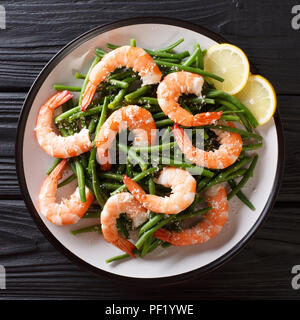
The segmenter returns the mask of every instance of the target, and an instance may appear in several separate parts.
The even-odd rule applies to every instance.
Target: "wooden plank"
[[[178,18],[206,27],[226,38],[245,50],[250,59],[256,66],[261,74],[267,77],[274,85],[279,94],[299,94],[300,79],[295,71],[300,67],[299,52],[300,44],[298,40],[299,32],[292,29],[291,25],[293,1],[275,2],[271,0],[263,1],[258,0],[245,2],[226,0],[214,2],[207,0],[200,1],[196,0],[180,1],[175,0],[167,1],[158,1],[150,4],[146,1],[93,1],[88,5],[83,1],[77,1],[71,5],[62,0],[51,1],[51,4],[39,1],[31,1],[25,5],[21,1],[3,1],[7,14],[7,29],[1,31],[0,58],[0,90],[20,91],[28,89],[43,67],[55,53],[70,41],[84,32],[100,25],[122,19],[139,16],[164,16]]]
[[[26,299],[30,298],[51,299],[58,299],[66,297],[73,299],[163,299],[167,296],[171,299],[202,299],[233,298],[241,299],[278,298],[297,298],[299,293],[290,286],[292,277],[291,270],[292,266],[299,263],[295,255],[299,247],[300,218],[298,207],[287,207],[275,206],[265,223],[252,240],[238,255],[217,270],[204,276],[173,286],[154,288],[148,290],[144,287],[129,287],[101,277],[96,277],[80,269],[53,248],[36,227],[26,210],[22,201],[0,200],[0,264],[6,268],[7,276],[7,288],[4,292],[0,291],[0,297],[5,294],[5,299]]]

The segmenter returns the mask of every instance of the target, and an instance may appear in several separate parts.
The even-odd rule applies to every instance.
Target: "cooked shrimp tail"
[[[124,174],[123,177],[123,181],[127,188],[131,193],[138,201],[142,203],[144,201],[146,194],[146,192],[139,186],[140,185],[131,179],[131,178]]]
[[[49,99],[47,103],[46,103],[49,108],[51,108],[55,109],[59,107],[65,103],[73,97],[73,95],[67,90],[63,90],[65,91],[59,92],[53,96],[53,97]]]
[[[96,85],[90,81],[87,85],[85,90],[83,98],[81,104],[81,111],[85,111],[86,110],[88,106],[91,102],[95,94],[97,89],[97,85]]]
[[[119,236],[119,238],[115,241],[111,243],[121,250],[125,252],[131,256],[131,257],[135,258],[135,256],[133,252],[137,249],[133,243],[126,239],[121,236]]]
[[[54,179],[60,180],[65,169],[68,162],[68,159],[64,159],[52,170],[51,175],[52,176],[56,178]]]

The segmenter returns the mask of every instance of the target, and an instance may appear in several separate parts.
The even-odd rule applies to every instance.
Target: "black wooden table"
[[[206,0],[114,1],[80,0],[74,1],[11,0],[0,2],[6,12],[6,29],[0,29],[0,264],[6,268],[7,283],[6,290],[0,290],[0,299],[162,299],[208,299],[223,298],[255,299],[263,298],[298,299],[300,292],[291,287],[292,267],[300,263],[300,203],[299,199],[300,177],[300,146],[299,142],[300,120],[300,31],[293,28],[297,26],[297,16],[292,26],[292,8],[298,1],[251,0]],[[266,77],[274,84],[278,97],[278,106],[284,126],[286,147],[286,166],[279,197],[267,220],[243,251],[217,270],[203,277],[172,286],[160,288],[131,288],[104,278],[98,278],[82,270],[54,249],[37,228],[27,210],[21,197],[15,170],[14,147],[18,116],[26,94],[39,72],[52,56],[67,43],[80,34],[102,24],[137,16],[167,16],[192,22],[214,31],[243,49],[262,75]]]

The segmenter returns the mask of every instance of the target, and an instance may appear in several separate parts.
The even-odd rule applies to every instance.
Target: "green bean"
[[[253,174],[253,172],[257,163],[258,159],[258,155],[255,155],[247,171],[244,176],[234,189],[227,195],[227,199],[229,200],[239,192],[247,182]]]
[[[127,156],[126,163],[126,173],[131,179],[133,176],[133,170],[132,165],[129,158]]]
[[[129,84],[128,82],[115,79],[111,79],[110,78],[109,83],[120,88],[124,88],[122,89],[128,88]]]
[[[247,131],[252,132],[252,127],[251,125],[244,114],[245,112],[245,110],[242,110],[237,107],[233,104],[225,100],[221,99],[216,99],[216,102],[224,106],[235,113],[243,111],[242,112],[244,113],[239,115],[241,121],[247,130]]]
[[[96,147],[93,147],[90,152],[89,160],[88,165],[88,172],[91,177],[92,173],[92,169],[91,167],[93,160],[94,162],[96,158],[96,154],[97,152]]]
[[[229,167],[225,170],[224,170],[220,173],[206,185],[205,189],[206,189],[212,186],[221,182],[226,181],[227,177],[234,173],[240,169],[252,160],[250,159],[252,158],[248,157],[242,160],[235,163]],[[203,188],[202,189],[203,191]]]
[[[138,155],[137,154],[133,149],[127,146],[120,143],[119,142],[118,146],[120,150],[127,154],[129,158],[137,162],[139,165],[142,171],[144,171],[146,170],[148,166],[142,158]]]
[[[102,108],[100,117],[95,131],[95,137],[93,141],[93,145],[95,145],[95,143],[96,137],[99,131],[103,124],[106,120],[107,116],[109,102],[109,98],[105,97],[104,100]]]
[[[156,215],[150,219],[140,228],[139,233],[139,237],[141,237],[143,233],[144,233],[150,229],[160,221],[164,218],[164,214],[158,214]]]
[[[167,118],[167,119],[160,120],[155,122],[156,128],[163,128],[167,126],[173,125],[174,123],[171,119]]]
[[[211,90],[206,94],[206,97],[211,98],[219,98],[227,101],[231,103],[240,109],[245,111],[245,114],[248,120],[252,127],[256,128],[258,125],[258,123],[256,119],[250,110],[236,98],[233,96],[220,90],[213,90],[215,89]]]
[[[147,240],[144,242],[141,253],[140,252],[140,257],[143,258],[148,252],[150,246],[153,241],[154,240],[156,239],[152,236],[154,235],[150,236],[149,236]]]
[[[128,70],[120,72],[113,74],[112,74],[108,77],[111,79],[122,80],[128,77],[132,77],[133,73],[133,71],[131,70]]]
[[[119,106],[125,95],[127,91],[126,89],[121,89],[115,97],[113,101],[108,104],[108,108],[110,109],[114,109],[118,106]]]
[[[221,119],[227,121],[240,121],[240,117],[239,116],[229,115],[223,115],[222,113]]]
[[[93,133],[96,128],[97,122],[98,122],[98,118],[95,116],[93,116],[89,124],[88,128],[90,135]]]
[[[198,97],[191,97],[193,98],[188,97],[186,98],[184,98],[183,101],[190,103],[198,104],[202,104],[201,105],[205,103],[206,104],[215,104],[215,100],[210,98]]]
[[[79,92],[81,91],[81,87],[73,86],[66,85],[60,84],[54,84],[53,86],[54,90],[61,91],[67,90],[73,92]]]
[[[120,174],[109,172],[101,172],[97,175],[100,177],[105,179],[109,179],[120,182],[123,182],[123,178],[122,174]]]
[[[60,188],[68,184],[77,178],[76,174],[73,174],[70,176],[60,183],[59,183],[57,187]]]
[[[222,115],[227,114],[234,114],[239,113],[237,114],[241,113],[244,113],[244,110],[237,110],[233,111],[229,110],[225,110],[223,111],[222,107],[219,108],[215,110],[218,111],[222,111]]]
[[[166,118],[167,117],[164,112],[159,112],[157,113],[156,113],[152,115],[154,120],[163,119],[161,118]]]
[[[121,185],[116,183],[104,182],[102,182],[101,185],[101,187],[105,188],[105,189],[114,191],[121,187]]]
[[[160,60],[166,62],[178,64],[181,63],[181,59],[171,58],[162,58],[161,56]],[[153,56],[153,59],[157,59],[159,57]]]
[[[249,138],[253,138],[260,141],[263,139],[262,136],[259,135],[251,132],[246,131],[233,127],[221,125],[208,125],[204,127],[206,127],[212,129],[217,129],[232,132],[237,133],[244,137]]]
[[[184,51],[180,53],[171,53],[163,51],[154,51],[146,49],[144,49],[147,53],[153,57],[155,56],[156,57],[171,59],[177,59],[181,60],[189,56],[190,56],[190,53],[188,51]]]
[[[166,119],[155,121],[156,128],[164,128],[170,126],[174,124],[174,120],[173,122],[172,120],[168,118],[169,119]]]
[[[149,175],[153,173],[158,170],[159,170],[160,167],[152,167],[142,172],[135,175],[132,179],[133,181],[137,182]],[[126,189],[126,185],[124,184],[121,186],[113,192],[110,194],[112,195],[116,194],[125,190]]]
[[[191,66],[195,61],[197,57],[198,55],[199,57],[199,52],[201,51],[200,46],[196,46],[194,51],[190,57],[181,65],[186,66]]]
[[[205,176],[210,177],[210,178],[214,176],[214,173],[202,167],[197,166],[193,164],[191,164],[184,162],[180,162],[170,158],[163,157],[159,157],[159,163],[161,163],[164,165],[166,164],[172,166],[182,168],[187,170],[193,174],[197,174]]]
[[[136,39],[132,38],[131,40],[130,38],[130,46],[135,47],[136,47]]]
[[[156,193],[156,189],[153,177],[151,176],[150,176],[148,181],[149,191],[150,194],[155,195]]]
[[[76,169],[76,173],[78,181],[78,185],[80,197],[81,202],[84,203],[86,202],[85,182],[84,171],[82,166],[79,160],[75,162]]]
[[[200,50],[199,51],[198,55],[196,59],[196,67],[201,68],[199,69],[204,69],[204,58],[205,54],[204,51],[202,51],[199,44],[197,42],[195,45],[195,48],[199,47]]]
[[[244,176],[247,171],[248,170],[243,168],[241,169],[240,169],[229,175],[222,181],[220,182],[224,182],[228,180],[232,180],[242,176]]]
[[[190,55],[188,51],[186,51],[176,54],[167,52],[158,50],[152,50],[144,49],[148,54],[152,56],[156,56],[166,58],[175,58],[182,59]],[[120,46],[109,43],[107,43],[106,46],[108,48],[114,50],[120,47]]]
[[[167,127],[164,132],[161,139],[162,144],[165,143],[165,142],[170,140],[169,137],[170,139],[170,134],[172,131],[172,127]]]
[[[155,233],[154,232],[161,228],[176,218],[175,217],[174,215],[170,217],[165,219],[158,224],[152,228],[148,230],[144,233],[142,235],[138,240],[135,245],[137,249],[140,249],[145,241],[151,236]]]
[[[46,173],[48,176],[61,161],[63,159],[57,158],[55,158],[55,159],[50,167],[46,172]]]
[[[147,254],[151,253],[153,251],[160,245],[164,242],[158,239],[155,239],[152,243],[152,244],[148,246],[147,250],[144,255],[142,255],[143,253],[142,251],[141,257],[143,257]]]
[[[101,106],[97,106],[86,110],[85,111],[81,111],[73,114],[67,118],[67,121],[71,122],[82,117],[85,117],[97,114],[101,112],[103,107],[102,104]]]
[[[204,177],[204,179],[203,177],[197,185],[197,192],[201,192],[207,185],[211,179],[211,177]]]
[[[176,220],[181,221],[194,217],[205,214],[206,213],[212,209],[211,207],[208,207],[195,211],[183,214],[179,214],[175,216],[176,218]]]
[[[77,72],[75,74],[75,78],[78,79],[85,79],[86,78],[86,74],[82,74]]]
[[[135,100],[132,100],[131,103],[144,104],[148,104],[152,105],[159,106],[157,99],[152,97],[140,97]]]
[[[99,224],[95,224],[97,225],[94,225],[87,227],[82,228],[74,230],[73,230],[70,232],[74,235],[85,233],[87,232],[91,232],[95,231],[101,234],[102,233],[101,229],[101,225]]]
[[[184,70],[189,72],[199,74],[201,75],[210,77],[219,81],[223,83],[224,79],[216,75],[198,68],[190,67],[178,64],[176,64],[159,60],[155,59],[155,63],[159,66],[169,68],[174,71]]]
[[[252,210],[256,210],[255,209],[254,205],[250,202],[243,192],[241,190],[237,192],[236,195],[238,198]],[[228,183],[233,191],[234,188],[236,188],[236,184],[234,180],[228,180]]]
[[[106,260],[104,261],[107,263],[111,263],[111,262],[120,260],[130,257],[130,255],[126,253],[127,254],[118,255],[113,257]]]
[[[62,121],[65,120],[74,114],[79,112],[80,110],[80,106],[76,106],[78,107],[75,107],[65,112],[64,112],[56,117],[55,119],[55,123],[57,124]]]
[[[259,143],[255,144],[243,145],[243,150],[245,151],[249,151],[258,149],[262,147],[263,145],[263,143]]]
[[[132,92],[126,95],[124,98],[127,101],[125,102],[131,103],[135,100],[142,96],[147,92],[150,87],[149,85],[145,85],[135,91]]]
[[[106,200],[106,198],[100,188],[99,183],[96,172],[96,165],[94,160],[92,160],[91,164],[92,182],[92,183],[94,194],[100,206],[103,208],[105,204]]]
[[[154,50],[160,52],[169,51],[173,49],[183,42],[184,40],[184,38],[182,38],[178,40],[174,43],[162,49],[161,49]]]
[[[130,148],[133,150],[137,152],[160,152],[164,150],[168,150],[173,147],[177,145],[177,142],[169,142],[171,143],[166,143],[158,145],[150,146],[132,147]]]
[[[96,54],[99,58],[103,58],[104,56],[107,52],[102,49],[98,48],[96,48],[95,51]]]

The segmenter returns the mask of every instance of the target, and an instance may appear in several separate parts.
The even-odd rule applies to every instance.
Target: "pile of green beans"
[[[204,71],[204,57],[207,51],[202,49],[197,42],[192,53],[186,50],[175,52],[176,48],[185,40],[181,39],[164,48],[153,50],[144,49],[154,60],[164,75],[176,71],[183,70],[202,75],[205,80],[202,98],[189,95],[182,95],[179,100],[182,107],[193,114],[210,111],[222,111],[221,121],[235,121],[241,125],[233,128],[225,123],[209,125],[202,127],[204,140],[210,141],[211,137],[209,133],[218,130],[228,131],[240,134],[244,143],[242,152],[236,162],[228,168],[221,170],[207,170],[185,160],[172,134],[173,121],[168,118],[160,108],[156,95],[156,85],[142,85],[138,74],[131,69],[118,69],[113,72],[99,85],[93,101],[84,112],[80,107],[84,92],[88,83],[90,74],[95,65],[106,55],[107,51],[99,48],[95,49],[95,56],[86,74],[75,72],[76,85],[53,84],[55,90],[67,90],[79,93],[78,100],[73,99],[62,105],[62,112],[53,119],[62,136],[69,136],[86,127],[89,131],[92,143],[92,150],[69,161],[73,173],[57,185],[60,189],[77,179],[81,201],[86,202],[85,191],[86,186],[92,191],[100,209],[88,211],[83,218],[99,218],[107,200],[111,196],[126,190],[123,180],[123,174],[127,175],[142,186],[146,192],[155,195],[165,195],[168,190],[155,183],[155,176],[164,166],[168,165],[185,169],[195,176],[197,183],[197,192],[193,204],[181,213],[167,217],[163,214],[150,213],[148,220],[139,228],[135,254],[143,258],[158,247],[166,248],[171,245],[155,238],[153,234],[158,229],[169,226],[175,222],[180,225],[184,220],[207,213],[211,208],[207,207],[199,210],[198,206],[203,200],[198,194],[219,183],[227,183],[231,189],[228,195],[228,200],[236,196],[252,210],[255,210],[254,206],[244,193],[242,189],[253,174],[259,155],[253,155],[247,153],[263,147],[262,137],[254,130],[258,124],[252,112],[236,98],[220,90],[216,90],[211,83],[208,78],[224,81],[220,76]],[[119,156],[123,155],[126,159],[125,163],[113,165],[109,171],[102,171],[97,161],[96,137],[101,127],[109,116],[116,110],[129,104],[137,104],[151,112],[157,128],[165,131],[156,145],[139,147],[135,146],[131,147],[119,142],[115,143]],[[122,217],[117,220],[118,230],[125,238],[129,238],[130,224]],[[96,231],[101,235],[101,225],[99,222],[88,227],[72,230],[73,235]],[[130,257],[126,253],[106,260],[107,263]],[[45,174],[50,174],[62,159],[56,158]],[[148,163],[147,155],[155,153],[154,163]],[[107,42],[106,47],[113,50],[120,46]],[[136,39],[130,39],[130,46],[136,47]],[[171,154],[166,156],[164,152],[171,149]],[[178,156],[183,159],[178,161]]]

